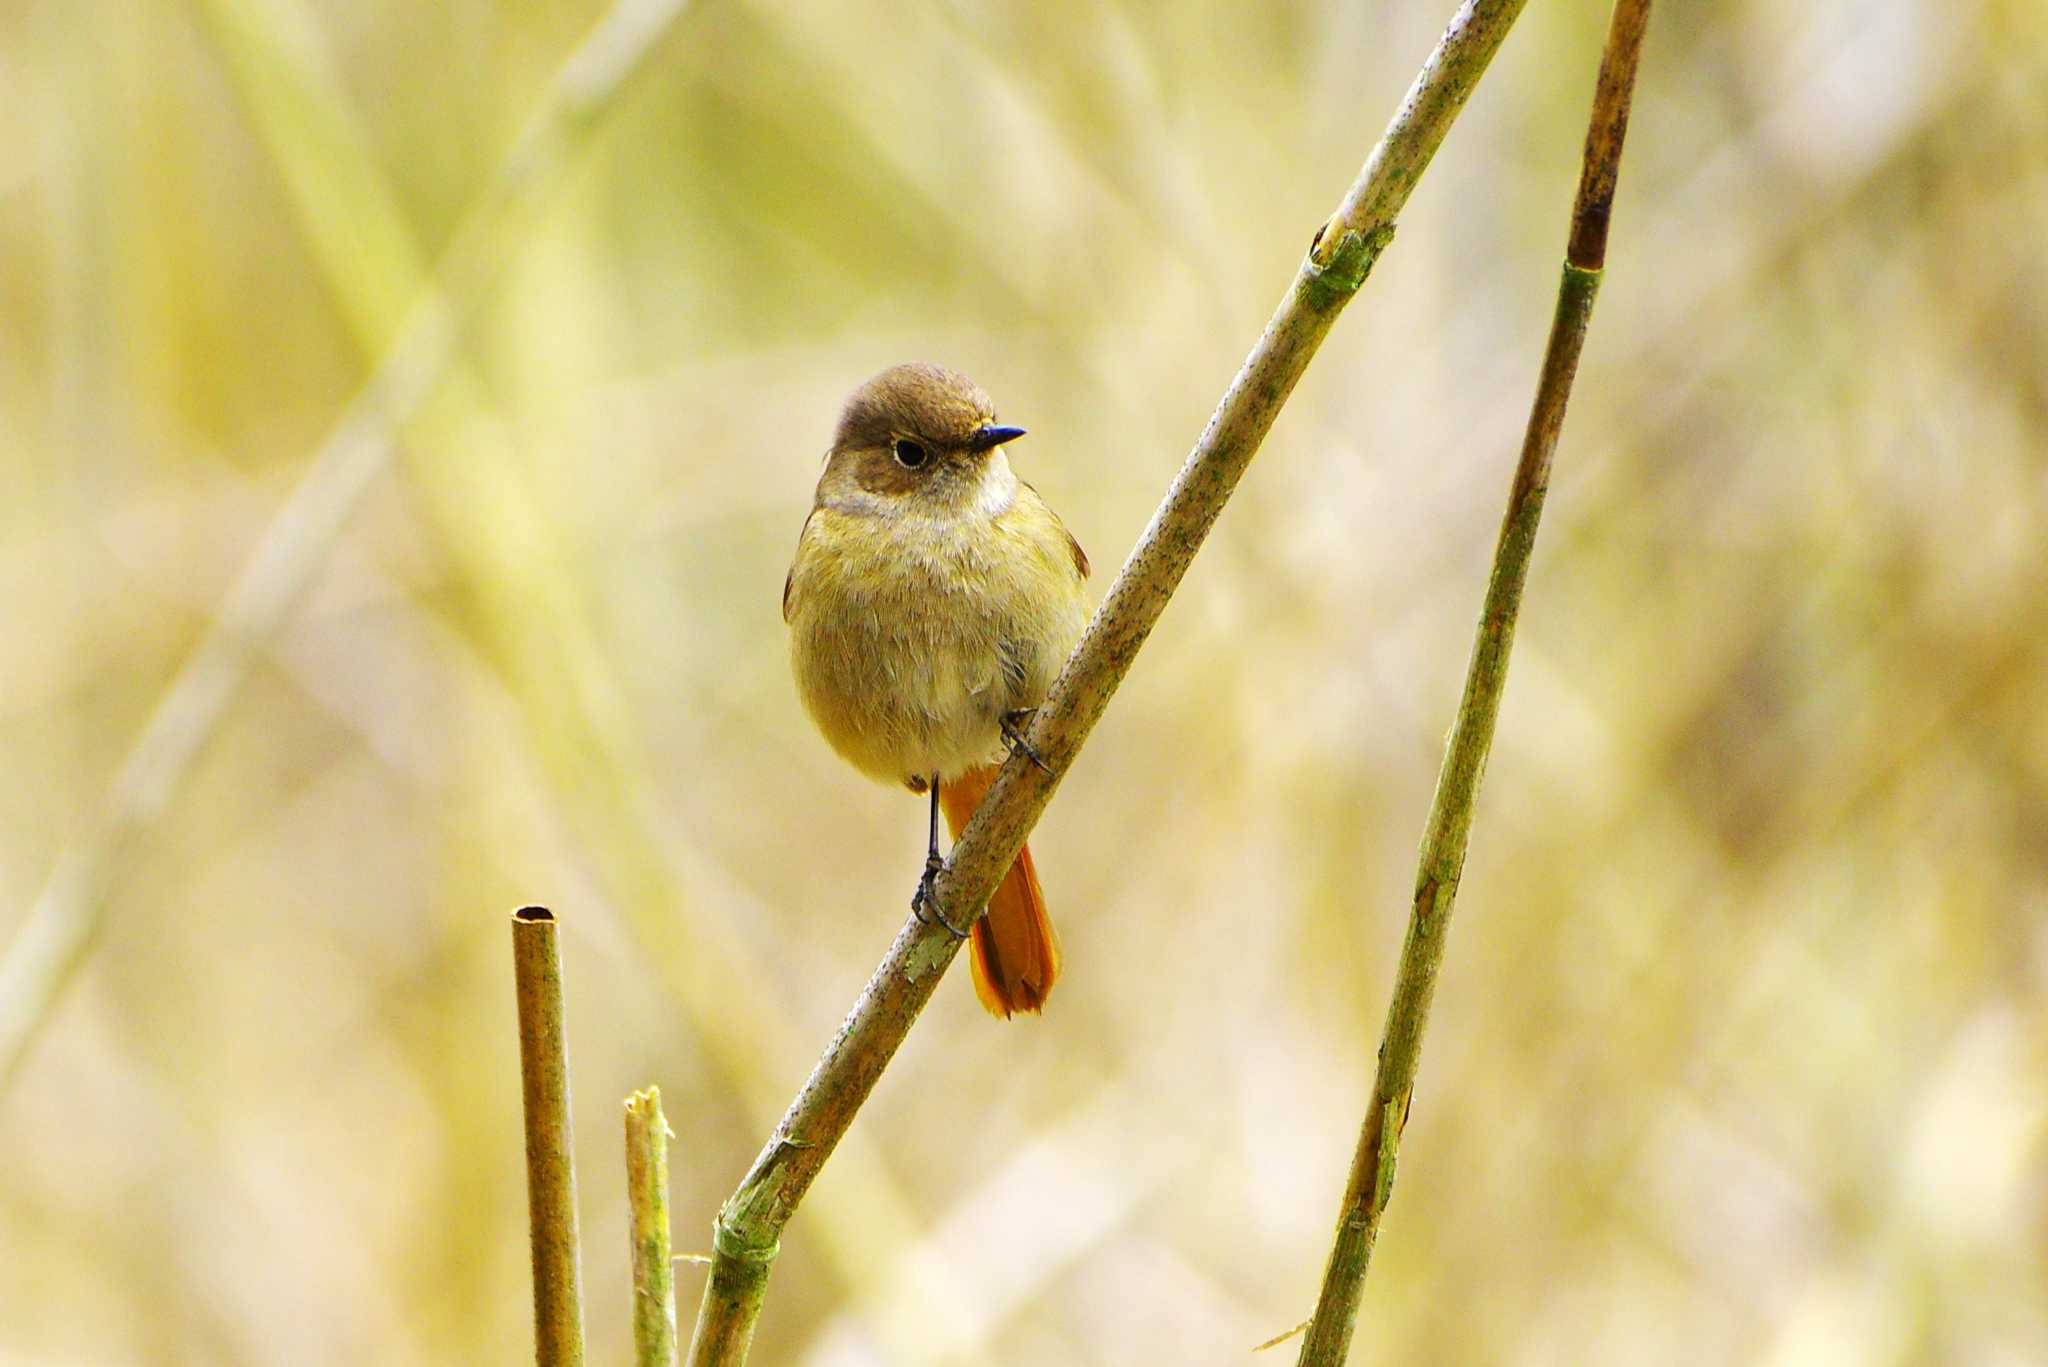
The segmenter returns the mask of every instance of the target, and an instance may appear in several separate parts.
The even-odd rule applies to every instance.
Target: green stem
[[[722,1222],[714,1230],[714,1254],[687,1360],[689,1367],[731,1367],[746,1361],[779,1244],[756,1248],[734,1242]]]
[[[674,1367],[678,1345],[669,1209],[668,1129],[657,1086],[634,1093],[624,1105],[627,1189],[630,1212],[633,1327],[636,1367]]]
[[[537,1367],[580,1367],[584,1360],[578,1228],[559,946],[554,917],[546,908],[531,906],[515,912],[512,920],[515,979],[525,1120]]]
[[[1608,220],[1632,87],[1650,0],[1618,0],[1605,52],[1572,232],[1539,383],[1502,524],[1458,711],[1428,819],[1411,910],[1368,1104],[1316,1310],[1297,1361],[1304,1367],[1340,1367],[1348,1354],[1366,1274],[1394,1181],[1399,1143],[1411,1103],[1421,1047],[1469,841],[1475,803],[1495,730],[1518,615],[1553,461],[1600,280]]]
[[[1116,690],[1299,378],[1390,237],[1398,214],[1526,0],[1465,0],[1335,215],[1315,234],[1308,256],[1109,591],[1047,700],[1036,712],[1027,740],[1047,767],[1014,757],[1004,768],[935,881],[938,918],[961,925],[979,914]],[[911,917],[905,924],[770,1140],[717,1219],[711,1275],[692,1348],[692,1364],[743,1363],[780,1234],[928,1000],[960,944],[948,931]]]

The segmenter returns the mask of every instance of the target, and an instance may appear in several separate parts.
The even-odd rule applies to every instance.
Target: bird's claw
[[[1040,770],[1049,775],[1054,772],[1025,736],[1024,729],[1035,715],[1036,709],[1026,708],[1003,713],[999,720],[999,728],[1002,740],[1012,754],[1021,754]]]
[[[969,933],[955,926],[939,911],[935,894],[935,880],[944,864],[935,856],[929,857],[911,901],[913,916],[922,924],[939,926],[957,940],[964,940]]]

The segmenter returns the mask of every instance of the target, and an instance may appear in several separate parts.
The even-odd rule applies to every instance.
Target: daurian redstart
[[[999,424],[989,397],[964,375],[930,364],[905,364],[874,375],[847,400],[783,590],[783,615],[790,627],[793,669],[804,705],[835,751],[865,773],[931,795],[928,858],[913,904],[923,916],[938,867],[937,822],[941,807],[956,838],[990,786],[1006,745],[1022,746],[1019,722],[1044,699],[1085,625],[1088,558],[1041,496],[1013,473],[1004,450],[1024,429]],[[980,1002],[997,1016],[1040,1010],[1060,971],[1060,950],[1028,847],[1023,848],[971,932],[974,985]]]

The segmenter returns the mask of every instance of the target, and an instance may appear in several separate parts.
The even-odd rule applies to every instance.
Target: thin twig
[[[463,325],[485,298],[536,207],[563,181],[570,164],[686,7],[687,0],[619,0],[562,65],[537,110],[473,208],[379,364],[330,429],[301,480],[264,533],[190,657],[170,682],[127,756],[93,822],[64,852],[0,965],[0,1086],[4,1086],[100,932],[110,895],[144,835],[184,783],[196,755],[211,737],[257,656],[300,601],[363,495],[390,459],[394,434],[430,396],[459,349]]]
[[[540,1367],[580,1367],[584,1359],[579,1241],[559,945],[555,917],[545,908],[531,905],[513,913],[513,947],[525,1126],[537,1362]]]
[[[1412,907],[1378,1060],[1378,1066],[1317,1307],[1298,1358],[1303,1367],[1341,1367],[1348,1354],[1366,1271],[1394,1179],[1396,1153],[1411,1101],[1419,1054],[1469,839],[1474,804],[1496,724],[1517,617],[1555,450],[1604,263],[1605,241],[1628,111],[1650,0],[1617,0],[1603,57],[1567,256],[1539,383],[1502,526],[1457,717],[1429,815]]]
[[[678,1346],[669,1214],[668,1129],[656,1086],[634,1093],[625,1104],[626,1167],[630,1220],[634,1344],[636,1367],[674,1367]]]
[[[1049,698],[1037,713],[1027,737],[1047,768],[1016,758],[1006,765],[939,875],[935,887],[939,912],[955,924],[980,912],[1114,693],[1289,394],[1335,320],[1392,236],[1396,216],[1518,14],[1525,0],[1465,0],[1336,214],[1319,230],[1292,284],[1104,600]],[[715,1224],[713,1267],[690,1352],[693,1365],[743,1362],[782,1230],[904,1038],[959,947],[949,932],[911,916],[858,998],[847,1020]]]

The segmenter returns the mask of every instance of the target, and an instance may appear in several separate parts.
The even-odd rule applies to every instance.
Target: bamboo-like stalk
[[[770,1271],[780,1243],[759,1250],[715,1241],[711,1266],[689,1351],[688,1367],[720,1367],[745,1363],[763,1303]],[[715,1226],[715,1235],[723,1239],[724,1225]]]
[[[1006,765],[935,880],[937,910],[956,925],[979,914],[1100,716],[1318,346],[1393,234],[1397,215],[1524,5],[1524,0],[1464,0],[1332,219],[1318,231],[1289,288],[1112,586],[1029,731],[1028,740],[1045,767],[1015,757]],[[690,1352],[694,1367],[744,1362],[783,1229],[929,998],[960,944],[948,931],[908,918],[834,1039],[715,1224],[712,1267]]]
[[[513,913],[512,932],[525,1123],[537,1367],[580,1367],[584,1359],[579,1242],[560,954],[555,918],[547,908],[529,905]]]
[[[423,405],[458,355],[463,325],[485,298],[536,209],[564,180],[580,153],[684,12],[688,0],[617,0],[558,70],[536,112],[453,238],[430,281],[365,384],[334,422],[300,481],[263,533],[195,649],[169,683],[126,757],[93,821],[62,855],[0,965],[0,1086],[4,1086],[98,936],[110,897],[145,833],[183,785],[194,758],[211,737],[263,647],[290,616],[365,493],[389,461],[395,432]]]
[[[674,1367],[678,1347],[669,1211],[668,1129],[658,1088],[651,1086],[630,1096],[625,1104],[625,1147],[630,1226],[634,1344],[636,1367]]]
[[[1394,1179],[1397,1149],[1413,1093],[1420,1047],[1445,947],[1448,925],[1466,854],[1476,798],[1494,732],[1518,613],[1553,460],[1604,264],[1607,231],[1633,85],[1651,0],[1617,0],[1603,56],[1560,288],[1540,378],[1503,521],[1456,720],[1427,822],[1414,896],[1378,1060],[1377,1070],[1321,1290],[1298,1360],[1302,1367],[1340,1367],[1348,1355],[1365,1276]]]

